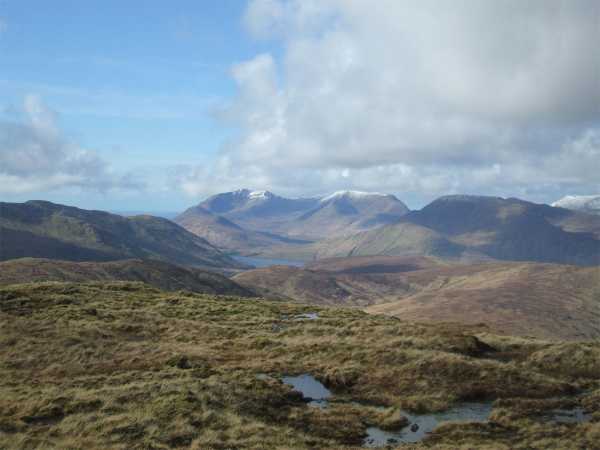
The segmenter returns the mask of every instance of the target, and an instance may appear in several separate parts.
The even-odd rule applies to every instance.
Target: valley
[[[410,211],[397,197],[380,194],[344,191],[317,199],[287,199],[265,191],[238,190],[234,192],[219,194],[188,210],[175,219],[177,223],[227,251],[232,251],[247,256],[307,261],[333,257],[380,255],[396,256],[427,255],[454,261],[480,262],[490,260],[527,261],[584,265],[600,265],[600,216],[572,210],[527,202],[519,199],[460,195],[441,197],[420,210]]]
[[[328,259],[309,264],[302,268],[276,266],[246,271],[234,276],[233,280],[268,297],[279,298],[320,305],[340,305],[361,308],[370,313],[391,315],[407,320],[432,323],[455,322],[471,325],[483,323],[498,333],[561,340],[600,339],[600,268],[550,264],[493,262],[473,264],[453,263],[428,257],[353,257]]]

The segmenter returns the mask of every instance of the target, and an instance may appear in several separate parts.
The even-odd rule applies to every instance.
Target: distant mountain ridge
[[[174,220],[180,225],[215,244],[225,249],[249,250],[284,244],[305,244],[309,241],[375,228],[396,221],[409,211],[405,204],[392,195],[354,191],[339,191],[327,196],[311,198],[285,198],[267,191],[252,191],[245,188],[235,191],[218,194],[185,211]],[[225,228],[217,222],[225,220],[239,228],[234,230],[231,226]]]
[[[462,196],[448,196],[436,200],[419,211],[414,211],[404,217],[402,221],[424,226],[447,236],[450,240],[495,259],[505,260],[550,262],[570,264],[595,265],[600,264],[600,241],[591,233],[566,231],[560,224],[566,220],[587,219],[587,216],[579,216],[572,211],[543,204],[537,204],[513,198]]]
[[[32,257],[81,261],[109,261],[135,258],[163,260],[174,263],[217,268],[238,268],[242,266],[205,240],[187,231],[178,225],[166,219],[150,216],[124,217],[102,211],[86,210],[44,201],[30,201],[23,203],[0,203],[0,260],[27,257]]]
[[[388,225],[350,235],[321,240],[302,248],[273,249],[272,253],[266,255],[294,259],[295,255],[303,259],[319,259],[333,257],[379,255],[398,256],[410,256],[423,255],[455,260],[472,261],[498,260],[547,262],[583,265],[600,265],[600,217],[542,204],[537,204],[513,198],[508,198],[460,195],[441,197],[419,210],[410,212]]]

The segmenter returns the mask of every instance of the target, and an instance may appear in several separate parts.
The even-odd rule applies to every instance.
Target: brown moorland
[[[106,262],[78,262],[33,258],[22,258],[0,262],[0,285],[56,281],[61,282],[128,281],[143,282],[160,289],[168,291],[186,290],[200,293],[224,295],[234,295],[243,297],[256,296],[252,291],[239,285],[223,275],[209,271],[190,267],[186,267],[155,260],[143,260],[135,259]]]
[[[164,292],[140,283],[45,283],[0,287],[0,448],[120,449],[225,448],[359,448],[369,426],[391,427],[402,423],[402,410],[417,412],[442,410],[466,400],[494,401],[489,423],[445,423],[419,444],[396,445],[403,448],[454,449],[490,449],[597,448],[600,441],[600,342],[557,343],[489,334],[485,328],[440,324],[417,324],[346,308],[327,308],[254,299]],[[334,392],[327,409],[309,407],[298,393],[280,382],[282,375],[310,373]],[[591,420],[578,423],[556,423],[546,418],[549,411],[555,408],[583,407]],[[316,320],[293,320],[306,311],[319,314]]]
[[[600,267],[590,267],[520,262],[495,262],[475,264],[451,263],[428,257],[353,257],[318,261],[303,268],[279,266],[243,272],[233,277],[236,282],[252,288],[268,296],[286,298],[316,304],[361,307],[372,313],[391,315],[413,321],[443,322],[452,321],[467,324],[485,323],[496,332],[524,336],[534,336],[547,339],[596,339],[600,337]]]

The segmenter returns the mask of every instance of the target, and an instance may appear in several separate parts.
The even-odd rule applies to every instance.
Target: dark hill
[[[576,212],[512,198],[506,199],[495,197],[465,196],[446,196],[436,200],[419,211],[414,211],[402,218],[402,222],[410,222],[433,230],[444,235],[454,242],[496,259],[507,260],[550,262],[586,265],[600,265],[600,242],[592,232],[570,232],[560,227],[561,222],[572,222],[579,217]]]
[[[231,259],[205,240],[187,231],[178,225],[166,219],[150,216],[125,217],[101,211],[86,210],[42,201],[30,201],[23,203],[0,203],[0,260],[27,257],[35,257],[79,261],[108,261],[134,258],[147,259],[156,259],[175,263],[211,267],[239,267],[240,264]]]
[[[252,291],[242,287],[223,275],[199,269],[184,267],[156,260],[129,260],[105,262],[77,262],[30,258],[24,258],[0,262],[0,285],[54,281],[59,282],[136,281],[143,282],[160,289],[169,291],[186,290],[193,292],[220,295],[230,295],[247,297],[254,295]]]

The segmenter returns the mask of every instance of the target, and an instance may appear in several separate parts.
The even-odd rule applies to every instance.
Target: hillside
[[[122,281],[134,281],[143,282],[162,290],[171,291],[183,290],[200,293],[246,297],[255,295],[249,290],[242,287],[224,276],[211,272],[193,268],[179,266],[157,260],[126,260],[110,262],[76,262],[29,258],[24,258],[0,262],[0,285],[45,282],[84,282],[101,281],[105,282]]]
[[[359,231],[377,228],[387,224],[395,222],[409,211],[405,204],[392,195],[351,191],[340,191],[320,199],[319,203],[316,207],[302,215],[295,221],[289,224],[286,230],[289,235],[303,236],[315,239],[351,234]]]
[[[397,440],[385,443],[392,447],[438,449],[475,448],[499,449],[594,448],[600,433],[600,345],[596,342],[556,343],[491,335],[482,327],[413,324],[388,317],[367,315],[357,310],[310,307],[262,300],[163,292],[139,283],[99,283],[82,284],[56,283],[0,287],[0,447],[14,449],[39,448],[162,448],[221,449],[308,448],[357,449],[374,427],[411,438],[410,421],[434,417],[425,413],[459,406],[467,400],[490,410],[479,422],[446,422],[436,428],[422,443],[402,447]],[[311,374],[332,392],[327,402],[315,407],[281,380],[285,375]],[[586,420],[557,422],[555,410],[586,411]],[[309,311],[318,314],[314,320],[294,320]]]
[[[560,224],[568,222],[571,228],[576,227],[575,223],[579,217],[589,220],[589,215],[580,216],[571,211],[512,198],[506,199],[493,197],[461,196],[441,197],[420,210],[409,213],[401,220],[434,230],[454,242],[495,259],[505,260],[549,262],[568,264],[593,265],[600,265],[600,240],[596,238],[591,227],[587,232],[577,232],[567,231],[567,227]],[[590,226],[600,225],[599,219]]]
[[[433,256],[448,258],[459,258],[466,254],[467,248],[463,245],[452,242],[441,234],[428,228],[409,223],[398,223],[373,230],[360,232],[350,236],[320,241],[312,247],[315,249],[314,255],[315,259],[350,256],[384,255],[391,256],[410,256],[414,255]]]
[[[205,239],[212,244],[221,249],[231,251],[242,254],[256,252],[266,248],[283,244],[296,245],[300,245],[308,243],[307,241],[296,240],[283,237],[272,233],[262,232],[245,229],[222,216],[213,213],[201,206],[196,206],[188,209],[175,218],[176,223],[192,233]]]
[[[241,267],[238,263],[201,238],[192,234],[169,220],[151,216],[124,217],[106,212],[86,210],[42,201],[30,201],[23,203],[0,203],[0,260],[27,257],[45,258],[78,261],[106,261],[135,258],[146,259],[157,259],[175,263],[209,267]]]
[[[467,324],[484,323],[497,332],[525,336],[534,336],[550,339],[600,339],[600,267],[591,268],[551,264],[517,263],[452,264],[431,258],[418,258],[354,257],[319,261],[303,269],[281,266],[246,271],[233,277],[235,281],[269,296],[285,298],[322,305],[330,304],[363,307],[369,312],[392,315],[409,320],[436,322],[452,321]]]

